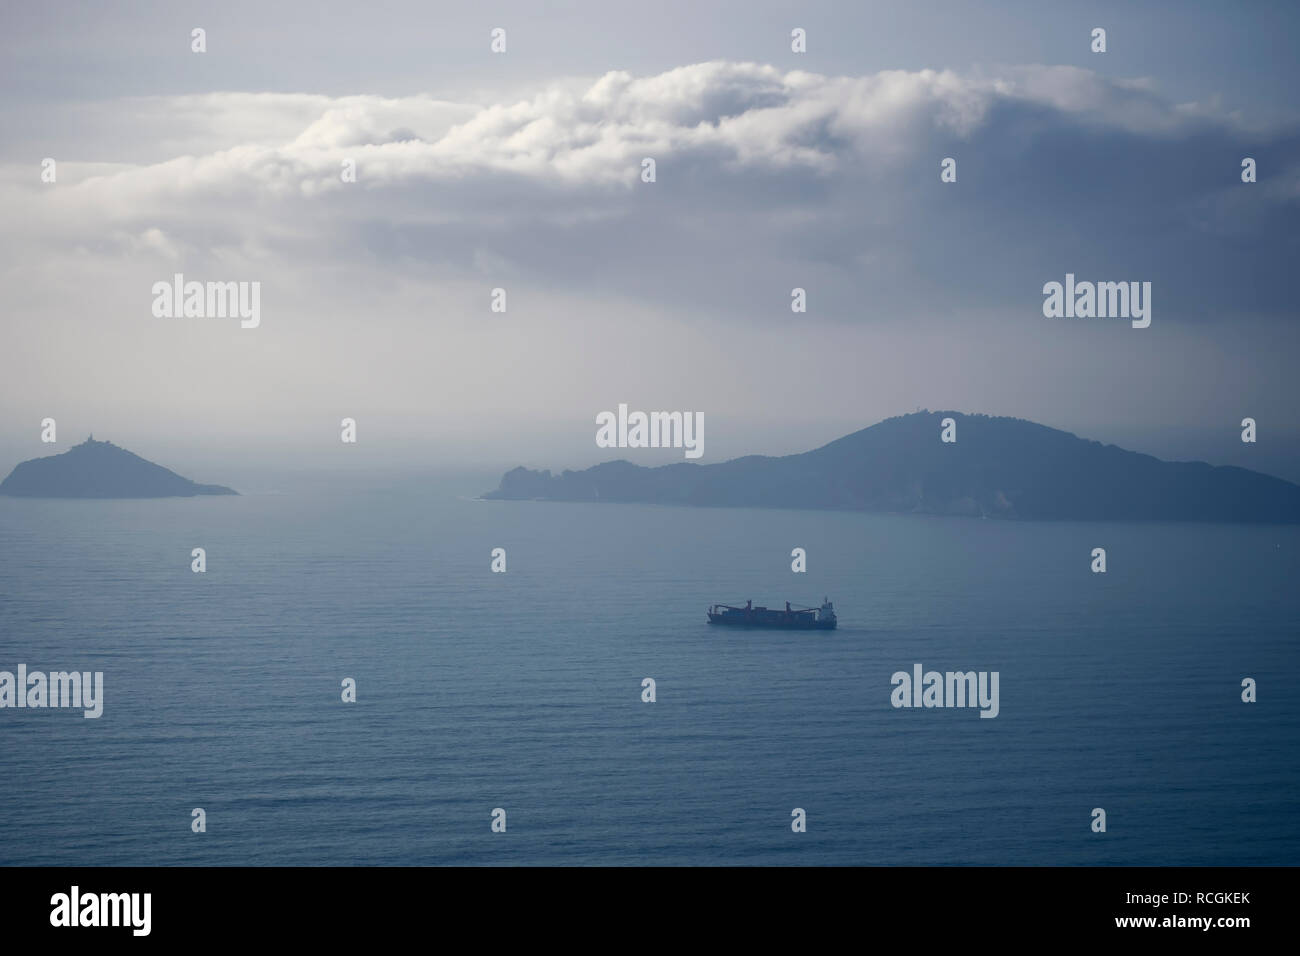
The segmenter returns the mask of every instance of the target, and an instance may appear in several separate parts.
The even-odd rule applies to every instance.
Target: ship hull
[[[797,614],[787,615],[781,612],[775,612],[779,617],[767,617],[752,613],[738,613],[708,614],[708,623],[712,625],[753,629],[794,630],[832,630],[836,628],[836,621],[820,621],[810,615],[801,615]]]

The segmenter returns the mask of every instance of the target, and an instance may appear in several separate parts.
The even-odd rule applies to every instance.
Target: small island
[[[139,498],[190,497],[200,495],[239,495],[232,489],[218,485],[197,484],[108,441],[95,441],[93,435],[84,442],[59,455],[33,459],[18,464],[0,485],[0,495],[39,498]]]

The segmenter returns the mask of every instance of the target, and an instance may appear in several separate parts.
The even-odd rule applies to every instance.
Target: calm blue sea
[[[491,482],[425,482],[378,488],[156,501],[0,501],[0,669],[104,671],[105,713],[96,721],[70,710],[0,710],[0,864],[1294,864],[1300,861],[1299,529],[1195,524],[1012,523],[954,518],[470,500]],[[999,671],[1000,716],[982,720],[975,709],[893,709],[890,676],[919,662],[928,669]],[[829,594],[842,622],[835,633],[727,632],[704,624],[709,603],[817,604]],[[1092,548],[1107,548],[1108,573],[1089,572]],[[791,548],[807,549],[808,573],[791,573]],[[191,573],[191,548],[207,549],[207,573]],[[494,547],[507,549],[507,573],[489,572]],[[1258,681],[1258,704],[1240,701],[1245,676]],[[1107,810],[1107,833],[1090,832],[1092,808]],[[340,701],[343,678],[357,680],[358,703]],[[206,809],[207,833],[191,833],[192,808]],[[657,680],[657,702],[641,702],[642,678]],[[490,832],[495,807],[507,810],[507,833]],[[790,830],[794,807],[807,810],[807,833]]]

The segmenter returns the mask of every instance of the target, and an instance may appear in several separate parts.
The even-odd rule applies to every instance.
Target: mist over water
[[[494,477],[295,487],[283,494],[147,501],[0,500],[0,669],[104,671],[104,715],[96,721],[59,708],[2,712],[0,864],[751,864],[1284,864],[1300,852],[1295,806],[1300,705],[1295,692],[1300,528],[1201,524],[1032,523],[885,515],[472,500]],[[1000,671],[1000,715],[990,721],[973,709],[893,709],[890,676],[919,662],[927,670]],[[711,602],[809,605],[833,599],[841,628],[828,634],[710,629],[703,612]],[[1108,573],[1090,574],[1090,551],[1107,548]],[[808,573],[790,572],[791,548],[807,549]],[[1258,681],[1259,703],[1242,704],[1240,680]],[[508,573],[488,571],[494,547],[507,549]],[[494,807],[508,810],[507,834],[489,832]],[[207,549],[207,573],[190,572],[191,548]],[[1108,832],[1089,832],[1092,808],[1106,808]],[[808,832],[790,833],[790,811],[807,810]],[[356,679],[358,703],[341,703],[340,681]],[[206,809],[207,833],[190,832],[192,808]],[[657,702],[640,701],[642,678],[657,680]]]

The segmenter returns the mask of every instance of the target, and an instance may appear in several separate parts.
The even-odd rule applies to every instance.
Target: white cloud
[[[1135,132],[1167,132],[1203,119],[1205,112],[1163,104],[1143,81],[1112,81],[1074,67],[1017,67],[993,76],[961,76],[949,71],[887,71],[864,77],[829,77],[750,63],[709,62],[687,66],[644,78],[613,71],[580,88],[560,82],[520,102],[484,105],[451,103],[423,96],[399,98],[230,93],[151,98],[97,107],[107,115],[129,113],[123,132],[126,137],[156,137],[155,148],[177,151],[154,161],[77,178],[78,170],[99,157],[84,157],[64,165],[71,190],[44,193],[53,205],[68,191],[76,208],[113,217],[167,210],[188,199],[321,196],[335,190],[342,159],[356,158],[364,170],[359,184],[371,190],[416,182],[460,182],[478,175],[507,174],[554,186],[593,188],[634,185],[643,155],[659,160],[695,156],[724,165],[823,172],[854,162],[883,161],[912,155],[936,136],[969,137],[999,104],[1030,104],[1086,121]]]
[[[1043,245],[1054,230],[1098,232],[1110,229],[1099,215],[1147,224],[1095,236],[1086,244],[1145,258],[1166,239],[1144,228],[1230,235],[1245,198],[1213,199],[1233,186],[1233,169],[1210,169],[1202,149],[1170,169],[1167,149],[1209,135],[1218,138],[1244,135],[1237,122],[1214,107],[1166,103],[1145,79],[1112,80],[1076,67],[1014,66],[971,73],[888,70],[867,76],[825,76],[770,65],[708,61],[641,77],[620,70],[583,81],[555,80],[528,98],[493,104],[457,103],[427,96],[208,93],[77,107],[90,132],[80,154],[61,160],[58,185],[40,184],[33,167],[8,167],[0,194],[23,227],[4,238],[9,261],[58,256],[154,257],[159,268],[186,262],[191,268],[259,262],[262,269],[288,273],[368,260],[376,275],[410,269],[426,276],[495,271],[568,288],[575,279],[609,294],[688,299],[737,312],[753,311],[772,291],[754,286],[781,275],[816,280],[822,315],[888,315],[952,305],[975,281],[1014,297],[1024,279],[997,271],[1020,262],[1030,279],[1057,258]],[[1269,204],[1295,202],[1296,172],[1276,174],[1254,194],[1267,201],[1253,212],[1252,229],[1268,229]],[[102,129],[119,122],[121,137],[152,159],[130,164],[95,155]],[[932,246],[976,229],[978,255],[934,257]],[[941,190],[937,162],[944,156],[960,156],[960,185]],[[1086,139],[1108,162],[1076,163],[1067,144]],[[646,155],[659,163],[659,183],[639,183],[640,162]],[[338,178],[344,159],[356,162],[358,181],[347,185]],[[1161,180],[1135,184],[1132,171],[1153,165]],[[861,285],[872,288],[872,310],[862,308]]]

